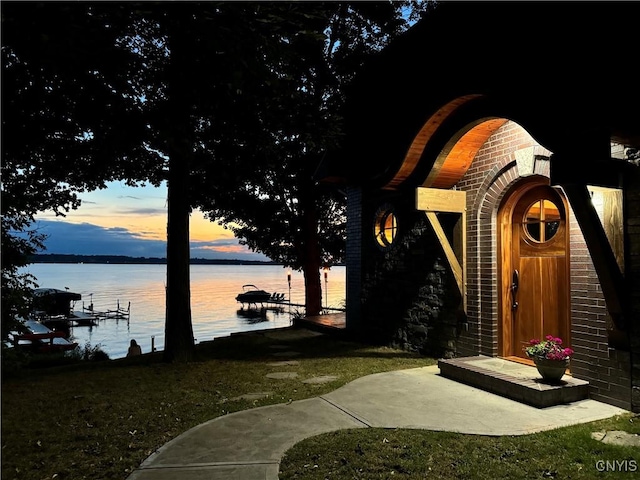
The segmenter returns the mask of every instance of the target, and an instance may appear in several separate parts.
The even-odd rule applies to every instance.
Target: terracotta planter
[[[565,373],[565,372],[569,365],[569,359],[563,360],[554,360],[534,358],[534,363],[538,371],[544,380],[551,382],[557,382],[561,380]]]

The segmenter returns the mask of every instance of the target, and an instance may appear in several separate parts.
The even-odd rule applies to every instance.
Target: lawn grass
[[[156,449],[193,426],[225,414],[254,407],[303,399],[329,392],[356,378],[372,373],[434,364],[434,360],[405,352],[332,339],[326,336],[316,336],[302,339],[270,338],[269,333],[237,335],[198,345],[199,361],[185,365],[163,363],[159,354],[55,368],[25,371],[20,378],[2,379],[2,479],[123,479]],[[296,351],[299,365],[272,367],[267,364],[282,360],[278,352]],[[271,371],[290,371],[298,372],[298,380],[286,381],[265,377]],[[304,384],[299,380],[322,375],[335,375],[339,379],[325,384]],[[244,394],[262,392],[267,395],[257,400],[237,399]]]
[[[293,331],[284,329],[276,339],[271,332],[236,335],[198,346],[199,361],[186,365],[164,364],[159,354],[104,362],[91,362],[60,368],[27,371],[19,378],[5,378],[2,387],[2,479],[114,479],[123,480],[153,451],[193,426],[228,413],[265,405],[288,402],[325,394],[361,376],[380,372],[435,364],[435,360],[407,352],[318,336],[297,339],[286,336]],[[612,446],[590,439],[591,432],[599,430],[625,430],[640,434],[640,419],[629,416],[532,435],[508,437],[488,437],[424,431],[369,429],[336,432],[305,440],[288,451],[281,466],[281,479],[474,478],[638,478],[639,472],[600,473],[594,467],[596,461],[640,460],[637,449]],[[338,376],[337,380],[324,384],[304,384],[299,380],[324,375]],[[269,379],[266,373],[295,371],[299,378],[291,380]],[[298,365],[268,365],[285,359],[296,359]],[[261,398],[246,400],[239,397],[258,392],[265,394]]]
[[[603,430],[623,430],[640,434],[640,418],[625,415],[615,418],[528,435],[495,437],[401,429],[393,430],[376,428],[339,431],[310,438],[297,444],[285,454],[280,467],[280,480],[303,479],[307,480],[344,479],[404,479],[472,480],[593,479],[640,479],[640,448],[609,445],[591,438],[591,432]]]

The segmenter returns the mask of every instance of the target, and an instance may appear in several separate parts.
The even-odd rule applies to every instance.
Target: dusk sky
[[[41,214],[36,217],[41,232],[49,236],[45,243],[47,247],[46,253],[97,255],[125,255],[139,257],[166,257],[167,193],[166,185],[159,187],[128,187],[122,182],[112,182],[106,190],[80,194],[82,204],[79,209],[68,213],[66,217],[57,217],[49,212]],[[252,252],[238,242],[231,231],[205,219],[201,212],[193,211],[190,220],[191,258],[221,259],[268,260],[264,255]]]

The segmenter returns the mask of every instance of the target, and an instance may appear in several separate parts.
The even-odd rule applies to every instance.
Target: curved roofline
[[[549,150],[571,152],[576,145],[593,143],[608,144],[612,139],[630,146],[640,146],[640,127],[637,117],[640,106],[640,90],[636,86],[640,73],[640,63],[636,62],[637,35],[623,23],[636,8],[622,1],[580,5],[580,22],[576,21],[573,7],[552,2],[530,4],[526,3],[444,2],[368,63],[349,90],[344,113],[345,137],[341,150],[331,153],[332,160],[321,176],[373,188],[396,188],[400,185],[414,185],[424,181],[430,169],[421,164],[428,158],[436,159],[451,138],[441,138],[447,132],[454,137],[466,125],[500,117],[515,121]],[[476,99],[482,97],[489,108],[474,117],[469,114],[463,122],[456,120]],[[450,103],[474,97],[453,108],[454,115],[437,118]],[[457,42],[450,42],[453,31]]]

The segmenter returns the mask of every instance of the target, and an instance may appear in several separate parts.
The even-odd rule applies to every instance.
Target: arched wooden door
[[[539,182],[518,186],[504,203],[499,213],[501,232],[501,279],[502,355],[506,357],[526,358],[524,348],[532,338],[543,338],[549,334],[561,337],[568,345],[570,328],[569,249],[569,230],[567,224],[567,204],[557,190]]]

